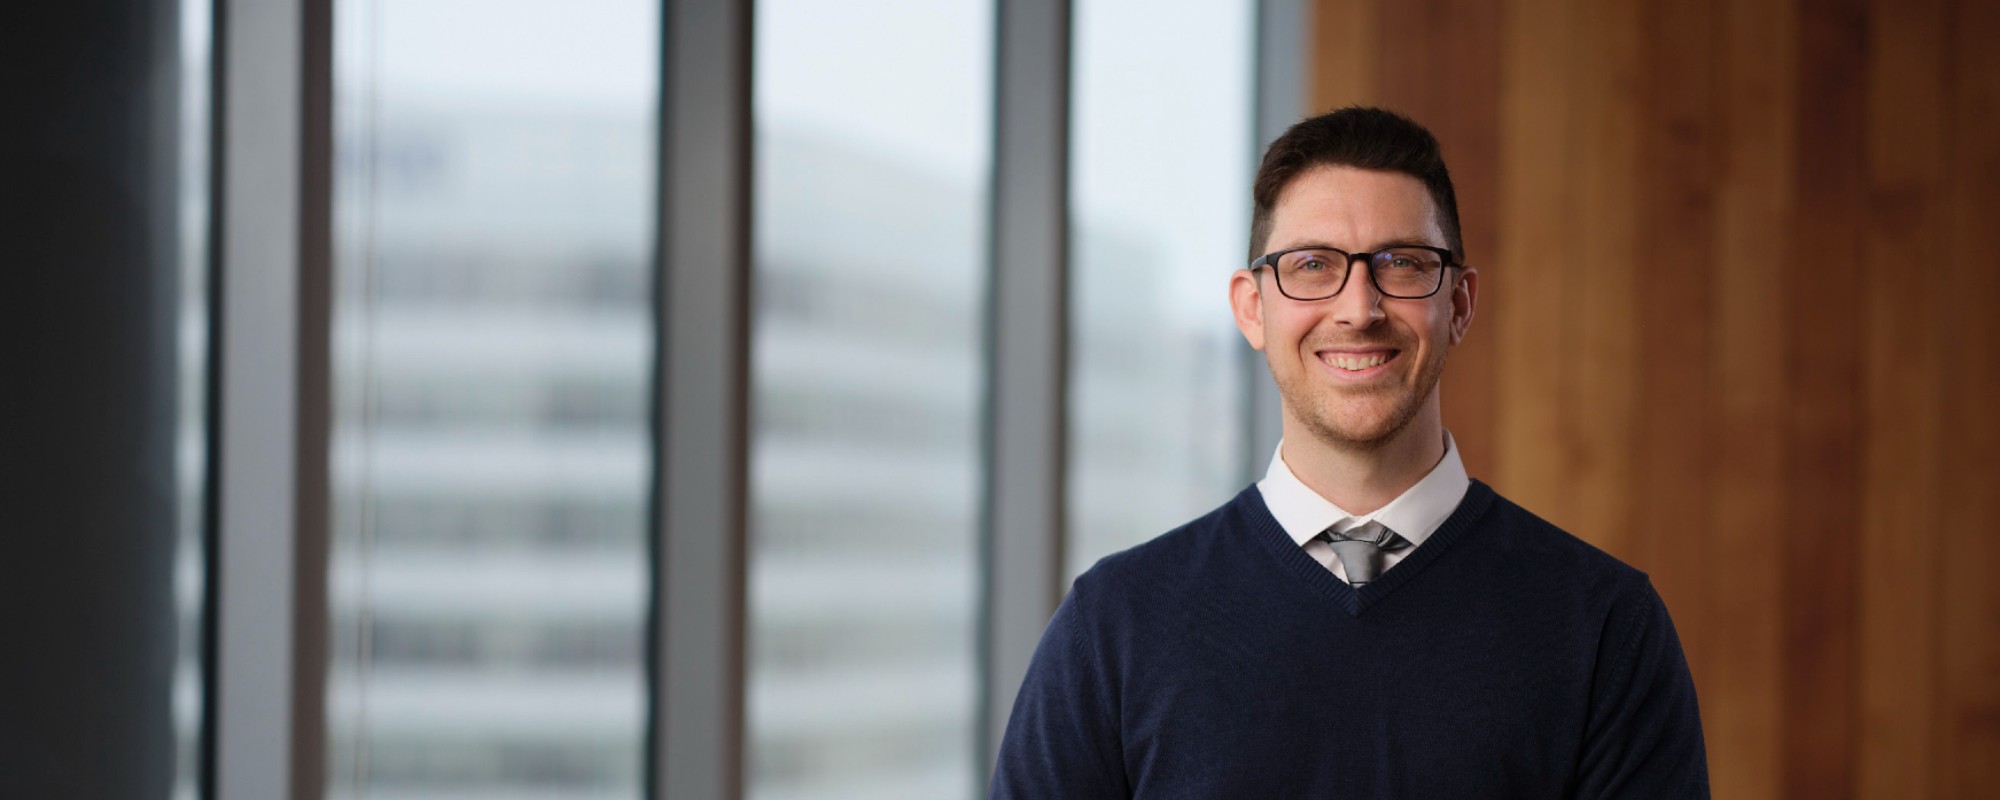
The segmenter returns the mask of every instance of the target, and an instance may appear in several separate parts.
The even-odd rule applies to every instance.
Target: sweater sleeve
[[[1060,606],[1040,640],[1014,704],[1000,749],[990,793],[992,800],[1103,799],[1130,797],[1123,772],[1116,698],[1109,676],[1114,672],[1102,658],[1099,644],[1089,632],[1079,592],[1074,589]]]
[[[1605,635],[1579,767],[1576,797],[1582,800],[1617,798],[1709,798],[1704,742],[1692,678],[1669,615],[1650,583],[1642,581],[1614,613]]]

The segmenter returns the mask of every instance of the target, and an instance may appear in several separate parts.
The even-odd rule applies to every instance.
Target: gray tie
[[[1409,542],[1377,522],[1371,521],[1344,533],[1328,529],[1318,537],[1328,542],[1341,564],[1350,584],[1358,588],[1374,580],[1382,570],[1385,554],[1409,547]]]

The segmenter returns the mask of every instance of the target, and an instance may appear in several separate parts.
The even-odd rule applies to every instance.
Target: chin
[[[1367,414],[1344,414],[1338,411],[1325,410],[1301,421],[1314,436],[1325,443],[1349,450],[1377,450],[1396,440],[1398,435],[1407,429],[1416,414],[1419,403],[1402,403],[1391,409]]]
[[[1286,374],[1277,383],[1287,416],[1316,440],[1342,450],[1367,452],[1381,449],[1396,441],[1411,425],[1436,391],[1444,366],[1444,359],[1438,358],[1421,365],[1420,374],[1411,379],[1390,380],[1370,387],[1329,385],[1315,382],[1308,375]]]

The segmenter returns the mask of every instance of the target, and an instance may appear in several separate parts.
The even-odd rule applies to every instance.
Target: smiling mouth
[[[1322,356],[1322,361],[1338,369],[1346,371],[1363,371],[1386,363],[1394,358],[1400,351],[1390,350],[1362,354],[1348,353],[1331,353]]]

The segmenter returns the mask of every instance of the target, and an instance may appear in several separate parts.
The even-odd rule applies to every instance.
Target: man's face
[[[1440,414],[1436,391],[1449,348],[1462,339],[1476,301],[1476,274],[1470,268],[1446,270],[1444,288],[1427,299],[1384,298],[1358,261],[1340,292],[1330,299],[1295,301],[1280,294],[1269,269],[1232,275],[1231,300],[1236,322],[1251,346],[1264,352],[1283,401],[1288,432],[1302,432],[1342,449],[1373,449],[1391,441],[1422,414],[1434,423]],[[1262,249],[1267,252],[1320,245],[1356,254],[1404,244],[1446,246],[1430,197],[1420,181],[1406,174],[1341,167],[1322,167],[1300,174],[1283,189],[1273,210],[1271,235]]]

